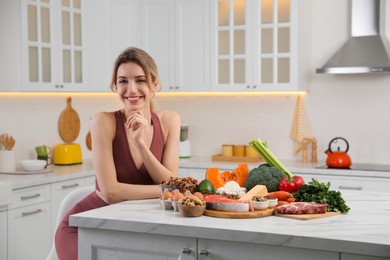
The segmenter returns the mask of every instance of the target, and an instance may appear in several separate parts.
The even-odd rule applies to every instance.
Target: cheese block
[[[267,187],[264,185],[257,185],[250,190],[238,200],[247,200],[251,201],[254,195],[255,196],[266,196],[268,193]]]

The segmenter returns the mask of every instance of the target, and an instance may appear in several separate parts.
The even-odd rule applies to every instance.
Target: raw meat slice
[[[327,204],[324,204],[312,202],[294,202],[280,206],[275,207],[275,212],[281,214],[323,214],[327,212],[328,206]]]

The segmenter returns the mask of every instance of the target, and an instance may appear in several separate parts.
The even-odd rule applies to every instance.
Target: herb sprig
[[[299,191],[293,193],[294,198],[296,198],[296,201],[315,202],[320,203],[324,203],[328,204],[328,211],[339,211],[342,213],[347,213],[350,209],[346,204],[340,192],[334,190],[330,190],[330,182],[325,183],[321,183],[317,180],[313,178],[311,181],[306,184],[302,185]]]

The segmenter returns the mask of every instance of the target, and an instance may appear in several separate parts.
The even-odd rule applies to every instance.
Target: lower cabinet
[[[57,214],[59,210],[61,203],[65,196],[70,192],[81,187],[85,186],[85,180],[86,179],[83,178],[79,179],[74,179],[55,183],[51,184],[51,213],[52,216],[51,221],[51,234],[52,234],[51,238],[53,238],[54,233],[56,229],[56,222]]]
[[[44,259],[47,257],[51,244],[50,233],[51,229],[49,224],[51,215],[50,208],[50,201],[46,202],[14,209],[8,211],[8,256],[7,260],[15,260]]]
[[[150,260],[157,259],[207,259],[218,260],[241,259],[254,259],[271,260],[278,259],[301,260],[339,260],[341,253],[306,249],[293,248],[246,243],[184,237],[118,231],[91,229],[80,228],[79,233],[79,259],[112,259],[114,255],[116,259],[146,259]]]
[[[59,182],[13,190],[12,201],[4,211],[0,211],[0,260],[17,260],[46,259],[50,251],[53,240],[53,235],[56,229],[55,224],[60,205],[64,197],[72,190],[88,185],[94,185],[95,176],[77,178]]]
[[[321,182],[325,183],[330,182],[331,184],[330,188],[336,190],[342,191],[345,190],[368,191],[379,192],[377,191],[384,192],[390,192],[388,188],[390,184],[390,178],[378,178],[360,177],[338,176],[318,174],[319,175],[309,174],[300,174],[303,178],[307,184],[313,178]]]
[[[161,235],[106,230],[88,229],[80,228],[79,231],[79,251],[79,260],[86,259],[135,259],[139,260],[146,259],[150,260],[171,259],[193,260],[197,259],[197,238],[180,237]]]
[[[228,260],[229,259],[254,259],[271,260],[278,259],[301,260],[339,260],[339,252],[332,252],[316,250],[285,247],[255,244],[216,240],[202,239],[198,239],[198,259]]]
[[[1,211],[1,208],[0,211],[0,231],[1,229],[0,236],[0,259],[7,259],[7,228],[7,212],[5,211]]]

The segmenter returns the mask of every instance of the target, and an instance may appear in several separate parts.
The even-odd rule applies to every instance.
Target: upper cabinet
[[[151,55],[156,61],[161,81],[161,92],[171,92],[175,91],[184,92],[196,92],[209,91],[209,5],[209,1],[205,0],[140,0],[141,16],[141,47]]]
[[[211,11],[211,35],[211,87],[213,91],[295,91],[307,89],[307,79],[309,75],[308,57],[310,13],[310,1],[282,0],[213,0]]]
[[[27,0],[21,0],[22,51],[22,59],[23,91],[81,91],[86,90],[85,70],[86,66],[85,51],[85,28],[83,8],[81,0],[43,0],[39,1]]]
[[[0,62],[0,70],[3,74],[0,78],[0,91],[92,91],[96,92],[105,91],[110,91],[109,87],[114,60],[121,51],[127,47],[137,45],[136,39],[138,5],[136,0],[1,0],[0,5],[0,34],[4,36],[1,44],[0,53],[2,58]]]

